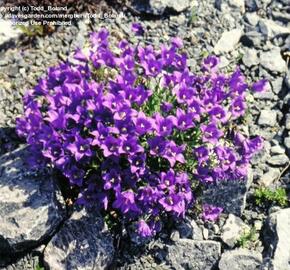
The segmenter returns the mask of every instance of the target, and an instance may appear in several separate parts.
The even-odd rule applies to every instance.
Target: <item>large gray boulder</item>
[[[246,198],[248,190],[252,182],[253,178],[252,172],[253,171],[249,170],[248,177],[244,180],[238,180],[220,181],[216,183],[208,185],[203,192],[202,199],[203,203],[204,203],[220,207],[222,207],[225,213],[231,213],[235,215],[240,216],[244,210],[246,205]]]
[[[219,259],[221,252],[221,246],[219,242],[213,241],[200,241],[185,239],[180,239],[172,245],[167,245],[168,252],[167,259],[166,257],[167,264],[172,265],[173,269],[180,270],[188,269],[195,270],[208,270],[215,269]]]
[[[222,254],[221,259],[219,263],[219,270],[259,270],[262,263],[262,255],[259,253],[251,250],[243,249],[235,249],[237,250],[228,251]]]
[[[114,250],[112,238],[105,226],[103,220],[98,216],[96,211],[90,211],[83,209],[83,210],[74,212],[70,218],[65,223],[59,232],[54,236],[45,249],[44,254],[44,261],[50,270],[99,270],[106,269],[112,262],[114,254]]]
[[[0,157],[0,250],[0,254],[5,254],[21,252],[38,245],[49,236],[51,236],[59,225],[65,218],[65,205],[61,195],[60,191],[52,178],[43,171],[33,171],[25,162],[30,154],[25,146],[21,147]]]
[[[188,0],[177,1],[173,0],[134,0],[132,6],[137,10],[142,13],[145,13],[155,15],[162,15],[166,12],[180,13],[186,10],[190,7],[192,1]]]
[[[289,242],[290,236],[290,208],[280,210],[271,214],[270,215],[267,221],[264,233],[264,237],[265,245],[267,249],[265,254],[272,259],[273,270],[283,270],[290,269],[290,240]]]

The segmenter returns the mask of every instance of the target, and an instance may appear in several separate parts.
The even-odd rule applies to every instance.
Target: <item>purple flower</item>
[[[216,144],[217,143],[219,138],[223,135],[223,132],[217,128],[216,124],[215,123],[211,123],[207,125],[203,124],[201,126],[201,130],[203,134],[202,138],[204,142],[208,142],[214,144]]]
[[[180,146],[176,145],[174,141],[171,141],[167,143],[163,154],[163,157],[169,161],[171,167],[173,167],[177,161],[181,163],[185,163],[185,158],[184,160],[183,152],[185,149],[185,145]]]
[[[105,157],[109,157],[110,155],[114,155],[118,156],[120,147],[121,145],[121,140],[110,135],[106,137],[101,146],[101,148]]]
[[[234,119],[238,118],[239,117],[245,113],[246,105],[244,101],[241,97],[236,97],[238,98],[234,99],[230,107],[230,111]]]
[[[163,137],[159,136],[155,136],[157,137],[150,138],[148,141],[148,143],[150,147],[150,154],[154,156],[156,155],[160,155],[164,151],[166,144],[166,142]]]
[[[193,113],[186,113],[181,109],[178,108],[176,112],[177,120],[177,121],[176,125],[178,129],[183,130],[185,130],[194,127],[195,125],[193,121]]]
[[[200,146],[200,147],[195,148],[193,151],[198,160],[199,165],[204,164],[204,162],[208,161],[209,157],[209,152],[208,148],[204,146]]]
[[[185,211],[185,203],[182,197],[183,196],[181,196],[177,194],[170,194],[164,197],[159,200],[159,204],[163,207],[165,211],[170,212],[177,215],[178,216],[183,216]]]
[[[204,59],[203,64],[202,66],[203,70],[210,72],[216,72],[218,68],[219,60],[220,59],[215,56],[208,56],[208,57]]]
[[[66,148],[73,154],[76,160],[76,161],[80,161],[84,156],[89,157],[93,156],[92,155],[92,152],[90,146],[90,145],[92,141],[90,138],[86,139],[84,139],[78,134],[77,133],[74,137],[74,139],[75,139],[73,143],[68,144]]]
[[[138,36],[142,36],[144,34],[144,30],[140,23],[132,23],[131,30]]]
[[[135,127],[136,131],[139,135],[144,135],[142,134],[149,133],[151,131],[152,131],[153,126],[152,124],[153,122],[151,118],[147,117],[146,116],[143,112],[139,112],[136,118],[133,119],[134,123],[135,123]]]
[[[124,153],[129,155],[133,155],[137,153],[143,152],[144,151],[143,147],[140,146],[138,141],[136,137],[125,137],[127,138],[122,138],[122,144],[119,150],[119,153]]]
[[[147,223],[143,220],[140,220],[137,224],[137,230],[140,236],[141,235],[143,237],[149,237],[153,235],[153,233],[151,229]]]
[[[266,85],[268,82],[267,80],[263,79],[264,80],[260,80],[256,82],[252,85],[252,90],[255,92],[261,92],[265,91],[266,87]]]
[[[155,116],[156,125],[155,127],[157,134],[158,135],[163,136],[167,136],[171,134],[174,126],[176,125],[176,118],[173,116],[162,117],[159,113],[156,113]]]
[[[113,207],[118,209],[124,214],[125,214],[130,211],[135,212],[139,212],[139,210],[135,202],[135,195],[132,191],[128,190],[129,191],[124,191],[120,193],[117,193],[116,199],[113,204]]]
[[[223,107],[219,105],[214,106],[209,112],[209,116],[210,114],[211,119],[213,122],[217,121],[221,121],[223,124],[227,122],[228,121],[228,117],[226,112],[224,108],[223,110]]]
[[[204,206],[203,204],[203,212],[202,216],[204,220],[209,221],[216,221],[222,212],[223,210],[224,209],[220,207],[216,207],[212,205],[205,204]]]

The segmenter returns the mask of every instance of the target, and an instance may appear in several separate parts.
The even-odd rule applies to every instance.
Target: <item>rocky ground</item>
[[[271,197],[266,204],[258,204],[256,190],[262,187],[274,191],[282,187],[290,194],[290,87],[290,0],[212,0],[192,1],[150,0],[148,4],[143,1],[134,0],[115,12],[125,15],[94,21],[80,21],[69,27],[60,27],[50,35],[28,39],[15,29],[8,30],[10,26],[4,21],[0,21],[0,152],[0,263],[1,269],[77,269],[185,269],[202,270],[217,269],[250,270],[259,269],[290,270],[290,216],[289,195],[282,205]],[[265,139],[264,149],[252,160],[252,172],[246,181],[225,183],[210,187],[203,195],[203,201],[223,207],[224,212],[217,222],[205,222],[199,217],[189,218],[178,224],[174,224],[170,231],[164,231],[155,238],[145,243],[133,235],[129,235],[131,241],[115,241],[102,220],[86,210],[68,208],[60,189],[49,171],[33,171],[23,162],[27,157],[27,150],[15,133],[15,119],[22,111],[21,97],[51,65],[66,59],[75,48],[84,46],[89,32],[106,25],[116,37],[125,37],[134,42],[129,25],[139,20],[146,30],[145,43],[157,45],[168,41],[170,37],[178,36],[183,39],[189,56],[191,69],[195,70],[200,60],[209,53],[220,55],[222,69],[231,70],[238,64],[250,81],[265,78],[269,80],[266,92],[249,96],[249,110],[242,129],[250,135],[262,135]]]

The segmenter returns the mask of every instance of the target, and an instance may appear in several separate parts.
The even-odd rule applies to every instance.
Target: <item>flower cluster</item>
[[[43,161],[52,165],[66,177],[71,185],[79,189],[78,203],[85,205],[96,205],[105,212],[113,212],[125,222],[135,222],[138,232],[143,236],[152,236],[162,228],[162,217],[182,218],[194,202],[193,187],[196,182],[207,183],[216,181],[241,179],[246,176],[250,158],[263,145],[260,137],[250,139],[231,129],[230,123],[243,115],[246,109],[246,91],[250,88],[256,91],[264,90],[265,81],[260,81],[249,87],[239,69],[229,75],[221,74],[218,69],[219,59],[213,56],[207,57],[203,62],[200,74],[194,74],[187,67],[187,55],[182,51],[183,43],[179,38],[172,38],[170,45],[164,45],[157,49],[151,46],[133,45],[122,39],[116,47],[110,47],[110,37],[107,29],[102,29],[97,33],[92,33],[90,37],[90,48],[76,50],[74,62],[67,62],[49,69],[46,77],[41,79],[37,85],[24,96],[24,115],[16,121],[18,134],[25,137],[33,152],[34,164],[38,165]],[[142,35],[144,30],[135,24],[132,30],[138,35]]]

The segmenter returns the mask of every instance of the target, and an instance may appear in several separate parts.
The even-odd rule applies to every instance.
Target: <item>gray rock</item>
[[[202,199],[203,203],[214,205],[223,208],[225,213],[231,213],[240,216],[245,208],[246,202],[246,198],[247,192],[252,182],[253,178],[252,172],[249,170],[248,177],[244,180],[239,180],[219,181],[216,183],[208,185],[205,189],[202,195]]]
[[[275,19],[280,21],[286,23],[290,22],[290,14],[286,12],[274,11],[272,11],[272,15]]]
[[[29,254],[20,259],[16,262],[13,263],[8,266],[1,268],[1,270],[36,270],[39,265],[40,259],[39,261],[39,256],[35,254]]]
[[[268,163],[275,166],[282,166],[288,163],[289,161],[289,159],[286,154],[278,154],[280,155],[276,155],[269,157],[271,158],[267,160]]]
[[[13,26],[11,21],[7,20],[0,19],[0,47],[5,43],[10,41],[12,39],[17,39],[19,36],[20,38],[21,31],[15,27]]]
[[[45,249],[44,254],[44,262],[48,265],[50,270],[64,270],[68,269],[75,270],[82,270],[93,269],[98,270],[107,269],[112,261],[114,254],[114,249],[111,235],[105,227],[102,218],[98,217],[95,211],[90,211],[83,209],[83,210],[74,212],[70,218],[66,221],[61,229],[51,240]]]
[[[58,226],[65,217],[65,206],[59,190],[52,178],[42,171],[32,171],[25,162],[31,153],[27,151],[26,147],[22,146],[14,151],[0,157],[0,249],[0,253],[12,253],[25,251],[29,248],[36,246],[49,236],[53,234]]]
[[[185,219],[176,225],[176,227],[180,235],[180,238],[188,238],[196,240],[202,240],[202,234],[201,230],[193,219],[191,222],[189,219]]]
[[[273,270],[283,270],[290,269],[290,240],[289,242],[290,236],[290,208],[280,210],[271,214],[267,220],[265,229],[264,233],[264,237],[266,248],[266,255],[271,258],[272,258]]]
[[[270,82],[272,84],[272,88],[274,93],[277,94],[281,91],[283,82],[283,78],[279,77],[275,79]]]
[[[260,179],[258,181],[260,185],[268,187],[269,186],[278,178],[280,174],[280,170],[277,168],[272,168],[270,167],[268,172],[262,175]]]
[[[256,26],[260,18],[256,13],[248,13],[250,12],[246,13],[244,17],[245,21],[247,21],[250,25],[255,26]]]
[[[272,87],[270,83],[268,82],[267,82],[265,87],[265,91],[261,92],[255,92],[253,96],[254,96],[254,98],[261,100],[278,100],[278,98],[272,91]]]
[[[174,0],[148,0],[144,1],[140,0],[134,0],[133,3],[133,7],[140,12],[145,13],[156,15],[162,15],[166,12],[171,11],[178,13],[182,12],[189,8],[191,4],[191,1],[187,0],[180,1],[178,2]]]
[[[252,250],[242,249],[235,249],[237,250],[227,251],[221,255],[221,259],[219,263],[219,269],[222,270],[258,270],[262,263],[262,255],[259,253]]]
[[[229,215],[222,229],[222,233],[221,237],[222,241],[226,244],[232,249],[235,245],[238,239],[246,232],[250,231],[250,229],[248,225],[243,222],[241,218],[234,216],[236,215],[229,214]]]
[[[262,126],[268,126],[272,127],[276,125],[277,123],[277,112],[272,110],[266,109],[263,110],[262,109],[258,120],[258,124]]]
[[[284,140],[284,144],[287,150],[288,155],[290,152],[290,136],[287,137],[285,137]]]
[[[221,252],[221,248],[220,243],[213,241],[198,241],[186,239],[180,239],[172,245],[167,246],[168,253],[166,259],[166,260],[174,269],[179,270],[189,269],[196,270],[211,270],[216,266],[220,256]]]
[[[259,26],[260,32],[265,35],[269,39],[273,38],[278,35],[284,34],[288,34],[290,33],[290,29],[287,27],[280,26],[280,25],[276,23],[272,20],[266,19],[260,19],[258,24]]]
[[[271,153],[271,154],[275,155],[275,154],[279,155],[277,154],[284,154],[285,152],[285,148],[282,146],[278,145],[273,145],[275,146],[272,146],[270,151]]]
[[[247,48],[249,49],[246,49],[244,54],[242,60],[245,66],[250,67],[254,66],[259,64],[259,59],[257,54],[257,50],[251,48]]]
[[[266,69],[273,72],[278,72],[282,73],[286,71],[286,64],[282,57],[281,56],[279,47],[275,47],[271,50],[266,52],[261,52],[260,55],[260,64]]]
[[[242,29],[234,29],[223,33],[221,37],[214,47],[214,53],[219,54],[232,51],[236,46],[239,42],[243,32]]]
[[[290,114],[287,114],[286,117],[285,126],[287,130],[290,130]]]
[[[215,5],[219,10],[223,12],[223,13],[236,11],[237,12],[244,13],[245,11],[245,1],[243,0],[216,0]]]

